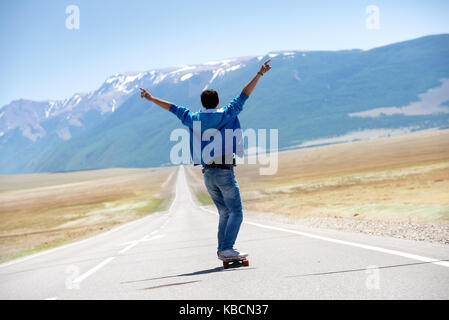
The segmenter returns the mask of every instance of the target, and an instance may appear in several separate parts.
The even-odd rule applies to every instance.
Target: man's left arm
[[[225,113],[228,118],[232,118],[234,116],[238,115],[243,109],[243,105],[248,98],[251,94],[256,86],[261,76],[270,70],[271,68],[268,63],[272,60],[270,58],[262,65],[260,69],[257,73],[243,89],[240,95],[236,98],[229,104],[225,110]]]
[[[261,76],[262,76],[271,69],[271,65],[270,67],[268,63],[272,60],[270,59],[269,59],[262,65],[260,69],[257,73],[243,89],[242,91],[245,95],[249,97],[253,91],[257,84]]]

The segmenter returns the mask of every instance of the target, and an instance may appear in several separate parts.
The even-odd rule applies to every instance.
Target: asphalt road
[[[147,216],[91,238],[29,256],[0,265],[0,299],[7,299],[449,299],[449,245],[436,244],[328,230],[306,229],[298,225],[282,224],[271,221],[261,221],[253,222],[245,220],[236,243],[237,248],[249,253],[250,266],[223,270],[221,262],[216,257],[216,235],[218,218],[215,211],[198,206],[194,201],[187,185],[184,168],[180,167],[177,180],[176,195],[168,211]]]

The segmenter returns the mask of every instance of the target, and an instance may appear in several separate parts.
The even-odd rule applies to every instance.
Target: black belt
[[[230,169],[234,166],[231,164],[207,164],[202,167],[206,169],[209,168],[215,168],[226,169]]]
[[[234,163],[230,164],[225,163],[225,158],[223,155],[222,161],[223,162],[218,164],[213,162],[209,164],[204,165],[202,169],[203,174],[204,173],[206,169],[212,168],[216,168],[228,170],[232,169],[235,165],[236,167],[235,158],[233,158],[233,162]]]
[[[227,164],[208,164],[203,166],[202,171],[203,175],[205,173],[206,169],[213,168],[218,168],[228,170],[232,169],[233,165]]]

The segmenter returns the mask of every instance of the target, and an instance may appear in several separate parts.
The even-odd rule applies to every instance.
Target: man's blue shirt
[[[206,146],[213,142],[217,135],[212,135],[208,141],[203,141],[206,135],[212,131],[206,132],[205,136],[203,135],[206,130],[211,129],[216,129],[221,135],[221,150],[213,149],[209,157],[213,158],[234,153],[240,156],[243,152],[242,141],[242,134],[239,120],[237,116],[243,109],[243,105],[248,98],[246,94],[242,92],[239,96],[234,99],[227,105],[219,109],[207,109],[203,111],[195,113],[184,107],[173,104],[170,108],[169,111],[176,115],[181,121],[185,125],[189,128],[190,138],[190,152],[194,165],[205,164],[204,160],[207,156],[201,156]],[[226,144],[226,129],[233,129],[233,141],[232,145]],[[199,148],[194,148],[195,144]]]

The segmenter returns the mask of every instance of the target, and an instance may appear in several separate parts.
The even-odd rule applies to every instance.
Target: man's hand
[[[262,75],[264,74],[271,69],[271,68],[272,67],[267,64],[272,60],[270,59],[266,61],[261,67],[259,71],[261,74]]]
[[[141,98],[144,98],[150,101],[151,101],[152,96],[149,92],[142,88],[138,88],[141,90]]]
[[[242,91],[242,92],[248,96],[252,93],[260,77],[265,73],[271,69],[271,68],[272,67],[267,64],[272,60],[270,59],[264,63],[258,72],[253,78],[244,88]]]

